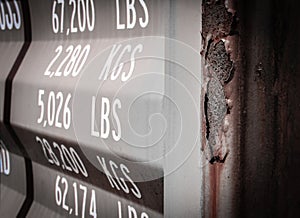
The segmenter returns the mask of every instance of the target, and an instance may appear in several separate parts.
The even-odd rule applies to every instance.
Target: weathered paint
[[[237,123],[236,118],[239,112],[238,107],[238,77],[238,73],[235,68],[237,58],[235,54],[237,49],[235,46],[238,39],[236,32],[236,16],[234,7],[226,1],[205,1],[203,4],[203,24],[204,50],[202,53],[205,65],[203,72],[206,83],[204,83],[206,94],[203,104],[205,109],[206,131],[205,135],[208,142],[202,144],[206,156],[210,163],[204,167],[203,180],[203,194],[203,211],[204,217],[237,217],[236,207],[238,204],[238,200],[235,195],[237,189],[238,167],[239,159],[237,143]]]
[[[212,62],[209,54],[210,44],[216,46],[222,40],[233,64],[233,73],[229,82],[221,84],[223,76],[217,77],[223,88],[227,106],[227,113],[224,118],[219,116],[224,132],[211,132],[210,114],[206,110],[206,130],[207,142],[201,144],[205,151],[211,146],[214,153],[206,152],[216,158],[209,165],[204,167],[203,182],[204,196],[203,200],[204,204],[202,210],[205,217],[292,217],[299,216],[300,204],[299,196],[300,190],[299,186],[300,182],[299,170],[300,162],[300,138],[298,132],[300,128],[300,98],[298,88],[300,82],[299,45],[300,34],[299,5],[298,1],[233,1],[210,1],[203,2],[203,40],[205,44],[202,54],[206,67],[202,70],[207,82],[211,81],[211,70],[216,71],[226,69],[227,64],[221,64],[223,59]],[[202,97],[203,105],[211,101],[218,105],[222,104],[223,96],[219,95],[215,100],[213,94],[221,92],[217,90]],[[216,135],[223,140],[213,142],[210,140],[211,134]],[[227,155],[226,161],[220,161],[225,153],[219,152],[225,150]],[[209,85],[202,88],[209,93]],[[218,129],[222,126],[218,124]]]

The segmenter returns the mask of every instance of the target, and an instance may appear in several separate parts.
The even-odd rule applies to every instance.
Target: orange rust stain
[[[218,201],[220,193],[220,176],[222,172],[223,166],[222,164],[213,164],[215,165],[210,165],[209,172],[210,190],[210,194],[209,198],[210,204],[210,216],[208,217],[215,218],[219,216],[218,211]]]

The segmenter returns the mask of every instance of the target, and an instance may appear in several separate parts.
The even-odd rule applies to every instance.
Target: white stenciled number
[[[43,121],[44,113],[44,103],[42,99],[42,98],[44,94],[44,90],[39,90],[38,95],[38,105],[40,108],[40,116],[37,121],[37,123],[41,123]]]
[[[74,26],[74,23],[77,15],[78,24],[79,30],[80,32],[84,32],[86,30],[86,26],[87,26],[89,31],[93,31],[94,30],[95,22],[95,14],[94,1],[92,0],[69,0],[69,5],[72,5],[73,9],[72,13],[70,27],[71,25],[71,32],[74,33],[78,32],[78,28]]]
[[[69,190],[69,184],[68,180],[64,177],[57,175],[55,185],[55,197],[56,205],[67,211],[70,214],[74,211],[75,216],[79,216],[79,214],[81,214],[81,218],[84,218],[86,214],[86,211],[88,211],[90,216],[96,218],[97,216],[97,208],[96,195],[95,190],[91,189],[91,194],[89,195],[90,192],[87,186],[73,182],[73,190],[71,187]],[[74,205],[69,204],[68,206],[66,201],[69,194],[74,197]],[[79,207],[79,202],[83,203],[81,207]],[[80,191],[83,195],[78,195]],[[82,200],[78,197],[82,196]],[[88,199],[88,196],[90,196],[90,199]]]
[[[89,31],[93,31],[95,26],[95,9],[93,0],[68,0],[69,5],[72,9],[71,17],[65,19],[70,19],[70,23],[68,27],[63,20],[65,20],[64,11],[65,9],[64,0],[54,0],[52,7],[52,29],[55,34],[60,33],[64,33],[64,29],[67,36],[71,33],[77,33],[79,28],[79,32],[83,32],[87,30]],[[78,26],[75,26],[75,23],[78,23]],[[66,25],[66,27],[63,26]]]
[[[77,5],[75,0],[71,0],[68,2],[70,3],[68,4],[73,6],[73,10],[72,13],[70,27],[71,25],[71,31],[72,33],[76,33],[77,31],[77,27],[74,27],[74,23],[76,12],[76,7]]]
[[[54,63],[58,58],[62,52],[63,49],[61,45],[57,47],[55,51],[57,53],[56,55],[52,60],[48,66],[44,74],[46,76],[50,76],[51,78],[54,74],[54,72],[51,72],[50,69]]]
[[[62,108],[63,102],[63,96],[62,92],[58,92],[56,96],[56,100],[58,101],[58,105],[57,112],[55,118],[55,122],[57,127],[61,128],[62,127],[62,123],[59,120],[59,116]]]
[[[49,94],[48,101],[48,108],[47,112],[48,124],[51,126],[53,126],[55,114],[55,93],[51,91]]]
[[[73,185],[74,192],[74,196],[75,210],[75,216],[78,216],[78,196],[77,183],[74,182]]]
[[[40,115],[36,122],[40,124],[43,123],[43,127],[50,126],[54,126],[60,128],[69,129],[71,125],[71,111],[69,107],[70,102],[71,98],[71,94],[67,94],[66,98],[61,91],[55,94],[55,92],[51,91],[49,93],[48,98],[46,102],[46,107],[42,97],[46,94],[44,90],[39,90],[38,95],[38,105],[40,108]],[[47,114],[45,117],[45,107],[47,110]],[[60,119],[61,117],[62,115],[62,119]]]
[[[62,204],[63,209],[67,210],[68,212],[69,208],[67,204],[66,206],[66,198],[68,191],[68,183],[66,179],[66,178],[63,177],[61,181],[62,184],[64,184],[64,191],[63,195]]]
[[[62,208],[68,211],[69,209],[68,205],[66,205],[66,198],[68,191],[68,184],[67,180],[63,177],[62,178],[58,175],[56,179],[55,188],[55,197],[56,203],[58,206],[62,206]],[[64,189],[62,190],[59,184],[61,184],[60,183],[64,185]]]
[[[77,59],[74,66],[72,70],[73,70],[72,72],[72,76],[75,77],[79,74],[85,63],[89,54],[90,50],[90,46],[89,44],[85,46],[82,50],[79,56],[75,58],[77,58]]]
[[[0,1],[0,26],[1,30],[5,30],[6,25],[5,22],[5,14],[4,5],[2,1]]]
[[[62,192],[59,185],[61,177],[59,176],[57,176],[55,186],[55,197],[56,203],[59,207],[61,205],[62,201]]]
[[[64,156],[64,152],[63,154],[61,147],[55,142],[53,142],[53,144],[54,148],[58,149],[60,154],[60,156],[62,163],[62,167],[67,170],[70,171],[72,171],[72,168],[66,164]]]
[[[90,210],[89,212],[92,217],[97,218],[97,213],[96,204],[97,206],[96,199],[96,195],[94,190],[92,190],[90,205]]]
[[[71,99],[71,94],[68,94],[68,95],[65,102],[64,106],[63,115],[63,125],[65,129],[69,129],[71,124],[71,111],[69,107],[69,103]]]
[[[85,46],[78,45],[74,47],[73,45],[68,46],[65,52],[63,52],[63,48],[60,44],[55,50],[56,54],[49,64],[45,72],[44,73],[45,76],[53,77],[53,76],[57,77],[64,76],[66,77],[70,75],[74,77],[78,76],[84,65],[88,57],[90,50],[90,46],[89,44]],[[59,65],[56,63],[60,56],[60,55],[65,56]],[[58,65],[57,69],[52,69],[54,65]]]
[[[65,68],[64,72],[64,76],[68,76],[72,71],[74,67],[75,63],[76,62],[81,50],[81,46],[79,44],[73,51],[72,55],[68,63]]]
[[[83,32],[85,30],[86,26],[86,12],[85,3],[84,5],[85,0],[78,0],[78,23],[80,31]]]
[[[10,174],[10,155],[7,149],[2,140],[0,140],[0,173],[2,173],[7,176]]]
[[[61,34],[63,32],[64,20],[64,0],[57,0],[53,1],[52,12],[52,25],[53,31],[54,33],[58,33],[60,29]],[[60,18],[56,12],[56,8],[57,4],[60,4],[61,6]]]
[[[79,188],[80,186],[80,188],[83,192],[82,208],[82,218],[86,217],[85,216],[85,212],[86,202],[87,191],[87,187],[80,184]]]
[[[13,27],[13,19],[12,10],[10,5],[8,1],[6,1],[6,5],[8,12],[6,15],[6,24],[8,29],[11,30]]]
[[[53,152],[51,147],[47,140],[43,139],[43,144],[46,148],[47,149],[54,164],[56,164],[58,167],[60,164],[54,152]]]
[[[21,25],[21,19],[20,12],[18,4],[16,0],[14,0],[14,4],[16,12],[17,13],[13,13],[14,20],[14,24],[16,29],[20,29]]]
[[[89,31],[93,31],[94,30],[95,22],[95,13],[94,4],[93,0],[86,0],[86,4],[87,16],[87,24]]]
[[[75,162],[72,157],[68,149],[63,145],[62,144],[61,148],[65,158],[69,165],[70,166],[71,166],[73,173],[74,171],[77,175],[79,172],[77,166],[75,163]]]
[[[44,140],[40,139],[37,135],[36,137],[36,140],[42,147],[44,155],[48,162],[53,165],[54,164],[58,166],[60,166],[60,164],[57,157],[53,151],[50,145],[47,140],[43,139]]]
[[[73,159],[81,173],[86,177],[88,176],[88,174],[84,165],[82,161],[76,151],[71,147],[70,150],[71,156],[72,154]]]
[[[73,147],[69,147],[69,148],[62,144],[60,146],[58,143],[54,142],[52,144],[48,142],[45,138],[41,139],[40,137],[36,136],[36,140],[42,147],[43,152],[45,157],[50,164],[54,165],[54,164],[58,166],[63,168],[65,170],[76,173],[77,174],[81,173],[83,176],[88,177],[88,173],[84,164],[76,151]],[[60,153],[56,155],[54,151],[55,151]]]
[[[57,77],[62,75],[62,73],[61,69],[68,60],[72,54],[73,50],[74,50],[74,46],[72,45],[70,45],[66,50],[67,55],[65,57],[57,69],[54,75],[55,76]]]
[[[22,28],[21,27],[21,18],[19,6],[16,0],[12,1],[4,0],[6,1],[0,0],[0,29],[3,30],[7,30],[5,29],[12,30],[13,28],[18,29]],[[12,7],[12,3],[13,1],[13,5]]]

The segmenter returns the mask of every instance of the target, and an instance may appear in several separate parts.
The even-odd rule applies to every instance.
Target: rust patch
[[[221,144],[221,135],[222,133],[220,132],[223,122],[225,116],[227,112],[227,108],[226,103],[225,96],[223,88],[221,84],[217,78],[214,77],[209,80],[207,87],[207,116],[209,131],[208,138],[210,154],[211,158],[209,159],[216,159],[215,156],[219,156],[218,153],[219,148],[220,150]]]
[[[233,63],[230,58],[230,56],[227,52],[225,47],[225,43],[221,40],[215,44],[216,45],[210,46],[208,52],[207,59],[211,68],[218,79],[222,85],[229,82],[232,78],[233,74]]]
[[[231,198],[232,169],[235,156],[230,155],[229,151],[236,155],[235,149],[232,142],[235,135],[233,132],[235,122],[233,118],[236,114],[236,85],[237,79],[235,75],[235,69],[236,51],[235,42],[238,37],[236,29],[237,25],[235,11],[232,7],[233,3],[229,0],[204,0],[203,3],[202,27],[203,45],[202,55],[205,66],[203,67],[204,87],[203,102],[205,121],[204,128],[206,132],[202,133],[206,138],[206,142],[202,143],[203,147],[202,149],[209,163],[204,174],[204,180],[207,181],[204,189],[205,199],[204,217],[232,217],[231,208],[235,207],[231,203],[234,199],[226,199],[226,197]]]
[[[212,39],[219,39],[223,37],[225,37],[230,34],[231,28],[232,23],[233,25],[233,18],[232,13],[228,12],[228,11],[225,5],[225,0],[206,0],[203,4],[203,16],[202,14],[203,22],[203,37],[206,39],[210,34]]]
[[[224,134],[224,119],[226,115],[230,113],[230,108],[233,106],[228,106],[228,100],[226,97],[225,88],[226,84],[230,82],[233,77],[234,68],[233,60],[232,62],[228,48],[226,47],[227,37],[234,32],[233,30],[235,15],[226,8],[225,0],[203,1],[203,36],[205,39],[204,47],[205,73],[207,81],[206,92],[204,104],[206,125],[206,136],[207,142],[203,149],[206,156],[210,163],[224,163],[228,154],[228,151],[222,147],[222,138]]]

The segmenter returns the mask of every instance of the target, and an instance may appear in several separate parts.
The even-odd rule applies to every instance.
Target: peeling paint
[[[232,217],[235,213],[233,208],[235,207],[233,203],[235,199],[232,195],[234,190],[232,179],[235,172],[234,167],[236,160],[236,150],[234,147],[236,122],[234,118],[237,114],[237,108],[235,108],[237,97],[237,82],[235,70],[236,52],[235,41],[238,37],[236,29],[237,21],[236,14],[236,10],[232,8],[233,5],[232,0],[221,0],[217,1],[203,1],[203,48],[202,55],[205,66],[203,69],[205,95],[203,103],[205,112],[206,142],[203,146],[203,151],[207,160],[210,164],[205,168],[204,179],[206,183],[204,190],[206,194],[204,198],[206,202],[204,210],[205,217]]]
[[[222,148],[222,143],[224,120],[226,114],[230,113],[230,108],[227,103],[228,101],[224,88],[228,82],[232,79],[234,70],[234,64],[230,57],[231,50],[230,46],[230,42],[227,38],[231,32],[234,19],[234,14],[228,11],[228,1],[221,0],[219,1],[207,1],[203,3],[203,36],[205,39],[204,48],[205,74],[207,82],[205,100],[204,104],[206,120],[206,134],[207,142],[203,149],[206,156],[210,163],[221,163],[227,155],[228,151]],[[227,120],[225,130],[230,125]]]
[[[214,39],[218,40],[229,35],[233,21],[233,14],[226,9],[225,1],[223,0],[214,0],[208,1],[210,0],[204,0],[203,5],[203,36],[204,40],[208,36]]]

